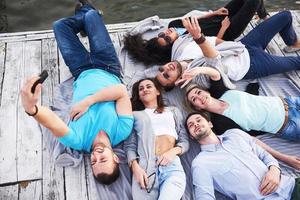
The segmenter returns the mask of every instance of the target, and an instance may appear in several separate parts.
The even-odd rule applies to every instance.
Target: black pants
[[[229,16],[231,24],[226,31],[223,37],[224,40],[228,41],[232,41],[241,35],[257,11],[260,18],[264,18],[267,14],[266,10],[264,6],[263,0],[231,0],[225,7],[229,12]],[[227,16],[211,16],[213,17],[199,19],[198,21],[203,33],[208,36],[216,36],[220,29],[222,20]],[[175,28],[183,27],[181,20],[174,20],[169,23],[168,27],[177,27]]]
[[[240,36],[247,26],[257,11],[258,16],[262,19],[266,17],[267,15],[266,9],[265,9],[263,0],[233,0],[224,7],[227,8],[229,12],[229,16],[231,24],[230,25],[226,31],[223,38],[225,40],[233,40]]]

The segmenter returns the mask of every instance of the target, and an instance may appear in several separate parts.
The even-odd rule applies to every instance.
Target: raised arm
[[[69,129],[66,123],[65,123],[52,111],[46,107],[37,105],[41,91],[41,89],[42,85],[40,84],[37,86],[34,94],[31,93],[31,88],[34,83],[39,77],[34,77],[30,79],[29,79],[23,87],[22,86],[21,92],[21,96],[22,104],[24,108],[27,113],[32,114],[37,113],[33,116],[35,120],[47,128],[52,132],[55,137],[61,137],[65,135],[69,132]]]
[[[221,24],[222,24],[220,29],[217,35],[217,38],[221,39],[223,38],[226,31],[230,25],[230,21],[228,17],[229,16],[225,17]]]
[[[219,55],[218,51],[213,47],[210,44],[201,33],[201,29],[198,22],[196,17],[193,17],[190,19],[187,18],[182,20],[184,26],[191,35],[197,44],[198,44],[202,51],[204,56],[209,58],[213,58]]]
[[[71,119],[76,120],[86,112],[90,106],[98,102],[112,101],[116,101],[116,112],[120,115],[131,115],[132,113],[132,109],[130,99],[127,92],[125,85],[121,84],[116,84],[118,85],[113,85],[100,90],[94,94],[87,97],[86,98],[75,105],[73,107],[71,111]]]
[[[211,80],[216,81],[220,80],[221,78],[221,76],[219,72],[215,69],[211,67],[204,67],[200,66],[202,67],[195,67],[191,69],[185,70],[185,72],[184,72],[179,80],[174,83],[177,85],[178,85],[182,83],[181,88],[185,87],[187,84],[197,76],[200,75],[204,75],[208,76]]]

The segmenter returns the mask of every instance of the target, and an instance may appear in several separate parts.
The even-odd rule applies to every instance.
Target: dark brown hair
[[[160,88],[161,88],[165,91],[168,92],[174,89],[176,85],[174,84],[176,83],[168,84],[164,86],[158,81],[157,77],[153,78],[155,79],[155,82],[156,80],[158,84]],[[179,61],[175,60],[173,61],[176,62],[178,66],[178,67],[180,70],[180,72],[177,78],[178,81],[178,79],[182,74],[182,65]]]
[[[211,121],[211,118],[209,112],[203,111],[197,111],[189,113],[187,117],[186,118],[185,123],[184,125],[188,134],[190,135],[190,134],[189,130],[187,126],[187,122],[190,117],[194,115],[200,115],[209,122]]]
[[[131,102],[133,110],[134,111],[138,111],[146,109],[143,103],[140,99],[139,94],[139,86],[142,81],[148,80],[152,82],[157,90],[159,91],[160,95],[157,96],[157,100],[158,108],[157,106],[156,112],[161,113],[165,110],[164,109],[165,106],[163,101],[161,88],[156,80],[151,78],[145,78],[140,80],[135,83],[134,84],[132,88],[132,95]]]
[[[127,34],[124,38],[124,46],[125,50],[127,50],[132,59],[135,61],[144,63],[146,65],[159,64],[163,64],[170,61],[171,60],[172,44],[167,45],[163,46],[158,43],[158,39],[159,38],[155,37],[149,40],[146,40],[142,38],[142,34],[138,34],[134,35]]]
[[[106,185],[110,185],[111,184],[117,180],[120,174],[119,164],[115,162],[114,164],[114,168],[112,173],[110,174],[105,173],[101,173],[94,175],[95,179],[99,182]]]

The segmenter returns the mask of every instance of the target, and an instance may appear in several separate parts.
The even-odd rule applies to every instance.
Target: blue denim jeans
[[[292,14],[288,11],[283,11],[271,17],[260,24],[247,34],[241,41],[246,47],[249,52],[250,58],[250,66],[249,70],[243,79],[252,79],[285,72],[300,69],[300,56],[287,56],[285,57],[281,56],[271,55],[264,51],[268,44],[277,33],[279,33],[286,45],[291,45],[295,44],[297,40],[297,36],[293,28],[292,23]]]
[[[120,77],[120,72],[121,66],[109,35],[105,26],[103,22],[102,17],[98,12],[86,4],[79,9],[73,17],[63,18],[53,23],[53,28],[57,43],[66,64],[69,68],[72,74],[75,79],[79,76],[81,72],[87,70],[87,69],[98,68],[105,70],[119,77]],[[89,41],[90,48],[90,52],[88,52],[79,39],[77,35],[83,29],[87,34]]]
[[[185,173],[181,164],[181,162],[178,156],[177,155],[173,162],[166,166],[159,166],[158,171],[159,191],[159,196],[158,200],[164,200],[168,199],[173,200],[180,200],[184,193],[186,184],[186,178]]]
[[[285,100],[288,104],[288,121],[286,125],[280,133],[278,133],[278,136],[289,140],[300,141],[300,97],[286,97]]]

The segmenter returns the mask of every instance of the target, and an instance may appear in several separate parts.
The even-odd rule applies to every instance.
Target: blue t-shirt
[[[132,115],[125,116],[116,114],[116,104],[113,100],[107,102],[100,102],[91,106],[87,112],[76,121],[71,121],[69,124],[69,132],[63,137],[59,138],[59,141],[66,146],[70,147],[77,150],[83,150],[87,152],[90,152],[94,139],[100,131],[104,131],[108,136],[113,147],[126,139],[130,135],[133,125],[134,120]],[[74,104],[82,100],[86,97],[95,93],[102,89],[112,85],[119,84],[121,83],[120,79],[114,75],[100,69],[90,69],[82,72],[78,78],[74,83],[74,90],[72,102]]]

